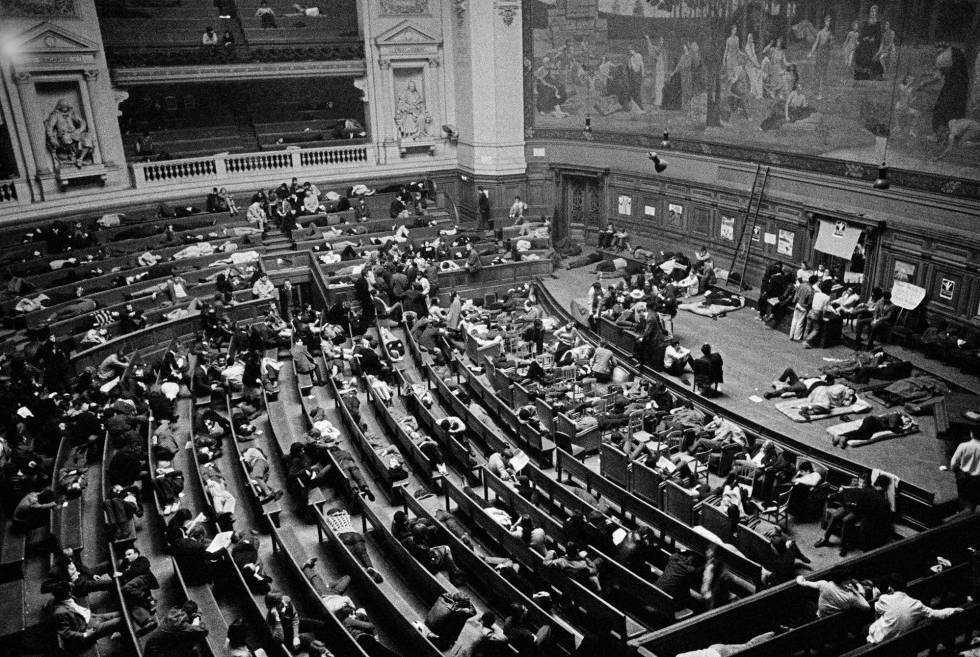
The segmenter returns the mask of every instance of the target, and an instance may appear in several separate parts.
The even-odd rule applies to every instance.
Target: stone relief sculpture
[[[73,164],[80,169],[85,164],[92,163],[94,145],[85,119],[80,116],[66,99],[62,98],[58,100],[54,108],[44,123],[45,132],[47,145],[53,156],[56,164]]]
[[[395,121],[402,139],[418,140],[429,136],[429,125],[432,119],[426,108],[424,96],[418,90],[415,81],[409,81],[404,89],[397,99],[395,117]]]
[[[428,13],[428,0],[379,0],[382,14],[397,15],[420,15]]]

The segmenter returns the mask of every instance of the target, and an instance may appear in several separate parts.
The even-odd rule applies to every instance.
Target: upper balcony
[[[356,0],[329,0],[329,6],[309,5],[303,13],[293,4],[284,0],[220,0],[216,1],[158,0],[137,3],[126,0],[98,0],[97,5],[104,44],[109,67],[115,69],[214,65],[229,66],[271,62],[319,62],[364,60],[364,48],[358,27]],[[212,28],[215,43],[206,43],[211,37],[206,28]],[[272,14],[261,15],[260,7],[271,9]]]

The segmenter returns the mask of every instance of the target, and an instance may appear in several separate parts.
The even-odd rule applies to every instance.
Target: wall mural
[[[0,0],[0,16],[15,17],[77,17],[77,13],[74,0]]]
[[[980,175],[980,2],[965,0],[587,0],[532,0],[525,4],[525,65],[528,131],[583,129],[589,119],[593,131],[656,136],[668,129],[672,138],[751,148],[797,156],[820,156],[843,162],[876,165],[886,158],[890,167],[977,181]],[[787,166],[801,166],[799,157],[787,157]]]

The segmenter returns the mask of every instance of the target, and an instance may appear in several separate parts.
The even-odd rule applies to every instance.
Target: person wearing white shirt
[[[847,286],[839,298],[831,302],[832,306],[837,309],[838,314],[846,318],[854,315],[860,302],[860,296],[853,286]]]
[[[826,279],[814,288],[814,293],[807,319],[809,330],[804,339],[804,349],[809,349],[815,346],[815,342],[824,330],[826,323],[827,315],[836,315],[836,308],[830,304],[829,292],[833,283]]]
[[[522,201],[520,196],[515,196],[515,199],[509,211],[509,216],[514,222],[515,226],[523,223],[524,219],[524,214],[527,210],[527,204]]]
[[[802,261],[800,268],[796,271],[796,283],[799,284],[807,281],[812,273],[806,261]]]
[[[276,290],[274,285],[267,274],[263,274],[261,278],[253,284],[252,291],[255,298],[266,298],[271,299],[276,297]]]
[[[246,211],[246,219],[250,222],[258,223],[258,228],[264,232],[264,225],[266,218],[266,213],[260,201],[257,199],[249,205]]]
[[[202,45],[207,46],[217,46],[219,42],[219,38],[216,32],[214,31],[212,26],[208,26],[202,36]]]
[[[679,346],[679,340],[673,337],[670,341],[664,352],[664,368],[666,372],[673,375],[682,377],[685,367],[691,365],[693,360],[688,349]]]
[[[956,476],[958,492],[961,505],[964,509],[975,510],[980,503],[980,438],[976,433],[971,432],[970,439],[958,445],[951,459],[949,468]]]
[[[936,609],[930,608],[917,599],[911,597],[904,592],[905,583],[899,575],[892,575],[887,593],[882,594],[876,601],[874,607],[878,618],[869,626],[867,642],[871,644],[878,644],[911,630],[924,620],[935,619],[945,619],[961,611],[963,608],[955,607]]]

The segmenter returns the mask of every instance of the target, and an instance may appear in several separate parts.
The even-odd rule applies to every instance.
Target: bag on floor
[[[458,637],[467,619],[476,614],[471,601],[465,596],[459,593],[453,594],[443,593],[430,609],[425,618],[425,624],[437,637],[433,639],[433,644],[441,650],[445,650],[452,646]]]

